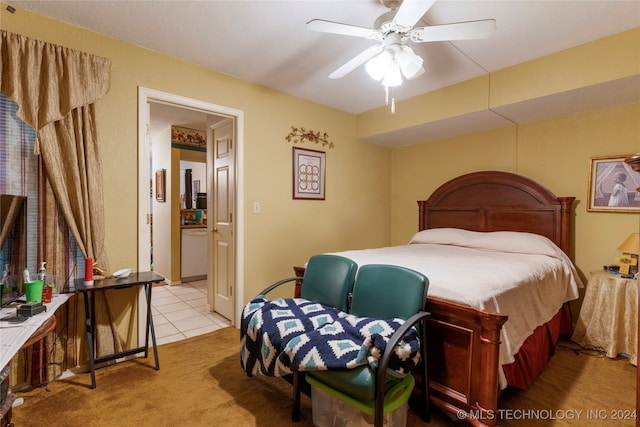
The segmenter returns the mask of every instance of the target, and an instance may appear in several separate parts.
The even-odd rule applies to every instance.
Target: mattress
[[[407,245],[338,252],[332,253],[352,259],[359,265],[374,264],[400,265],[423,273],[429,280],[428,296],[467,305],[477,309],[508,315],[508,319],[501,331],[500,366],[514,362],[514,356],[533,331],[553,318],[565,302],[579,298],[578,289],[583,286],[571,261],[555,244],[545,237],[529,233],[509,232],[476,232],[458,229],[441,228],[419,231]]]

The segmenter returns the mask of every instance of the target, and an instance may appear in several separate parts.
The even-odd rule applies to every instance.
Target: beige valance
[[[84,256],[96,260],[96,269],[102,273],[108,272],[109,268],[104,246],[104,232],[102,178],[102,166],[98,148],[94,103],[109,91],[110,73],[110,60],[57,45],[40,41],[5,31],[0,31],[0,92],[18,104],[17,117],[36,130],[38,137],[34,147],[37,153],[41,151],[46,174],[49,182],[70,229]]]
[[[108,92],[109,88],[111,62],[107,59],[0,30],[0,92],[18,104],[17,117],[37,131],[36,152],[40,151],[48,185],[40,186],[40,198],[45,201],[51,191],[82,254],[94,260],[93,270],[101,275],[109,275],[109,264],[104,244],[105,236],[102,167],[98,141],[95,108],[94,103]],[[102,294],[105,303],[98,305],[98,336],[97,355],[108,354],[121,349],[108,299]],[[55,239],[43,239],[46,243],[39,248],[39,257],[53,267],[53,271],[65,271],[64,257],[55,256],[65,251]],[[59,226],[52,215],[46,215],[41,203],[39,234],[46,237]]]
[[[72,109],[92,103],[106,94],[109,89],[111,60],[71,49],[0,30],[0,73],[2,77],[0,83],[0,92],[20,105],[16,116],[37,131],[47,124],[67,116]]]

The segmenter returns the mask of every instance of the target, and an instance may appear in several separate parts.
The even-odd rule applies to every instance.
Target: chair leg
[[[300,376],[299,372],[293,372],[293,402],[292,413],[291,418],[293,422],[299,422],[300,406]]]
[[[383,427],[384,416],[383,411],[380,413],[376,410],[374,413],[374,427]]]
[[[380,384],[382,385],[378,385],[379,390],[376,391],[376,398],[374,404],[374,427],[383,427],[384,415],[384,384]]]
[[[421,326],[422,336],[421,348],[421,352],[423,368],[422,377],[423,375],[422,388],[424,399],[422,418],[424,422],[430,422],[430,408],[429,385],[428,367],[427,360],[427,348],[426,319],[423,319]]]

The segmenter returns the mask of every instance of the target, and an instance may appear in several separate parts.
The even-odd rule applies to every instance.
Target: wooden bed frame
[[[501,328],[509,318],[505,315],[480,310],[464,305],[428,297],[426,307],[431,314],[427,328],[428,341],[427,345],[430,399],[431,403],[458,418],[463,418],[473,425],[482,426],[494,426],[499,422],[498,401],[499,352]],[[517,231],[535,233],[549,238],[571,258],[572,207],[575,197],[557,197],[544,187],[530,179],[513,173],[492,171],[482,171],[457,177],[443,184],[426,200],[418,201],[419,211],[419,230],[450,227],[478,231]],[[304,267],[294,267],[297,276],[304,276]],[[296,297],[300,292],[298,283]]]
[[[498,384],[500,332],[507,316],[475,309],[471,307],[429,297],[427,301],[427,309],[432,315],[428,323],[428,364],[430,399],[432,403],[459,418],[466,418],[472,425],[496,425],[498,421]],[[571,257],[572,205],[575,197],[558,197],[542,186],[528,178],[513,173],[488,171],[467,174],[453,179],[440,186],[427,200],[419,201],[419,230],[448,227],[460,228],[475,231],[517,231],[535,233],[549,238]]]

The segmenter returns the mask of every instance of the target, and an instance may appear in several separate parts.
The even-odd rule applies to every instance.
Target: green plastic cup
[[[28,282],[24,283],[25,289],[26,299],[27,303],[30,302],[42,302],[42,297],[44,284],[43,280],[35,280]]]

